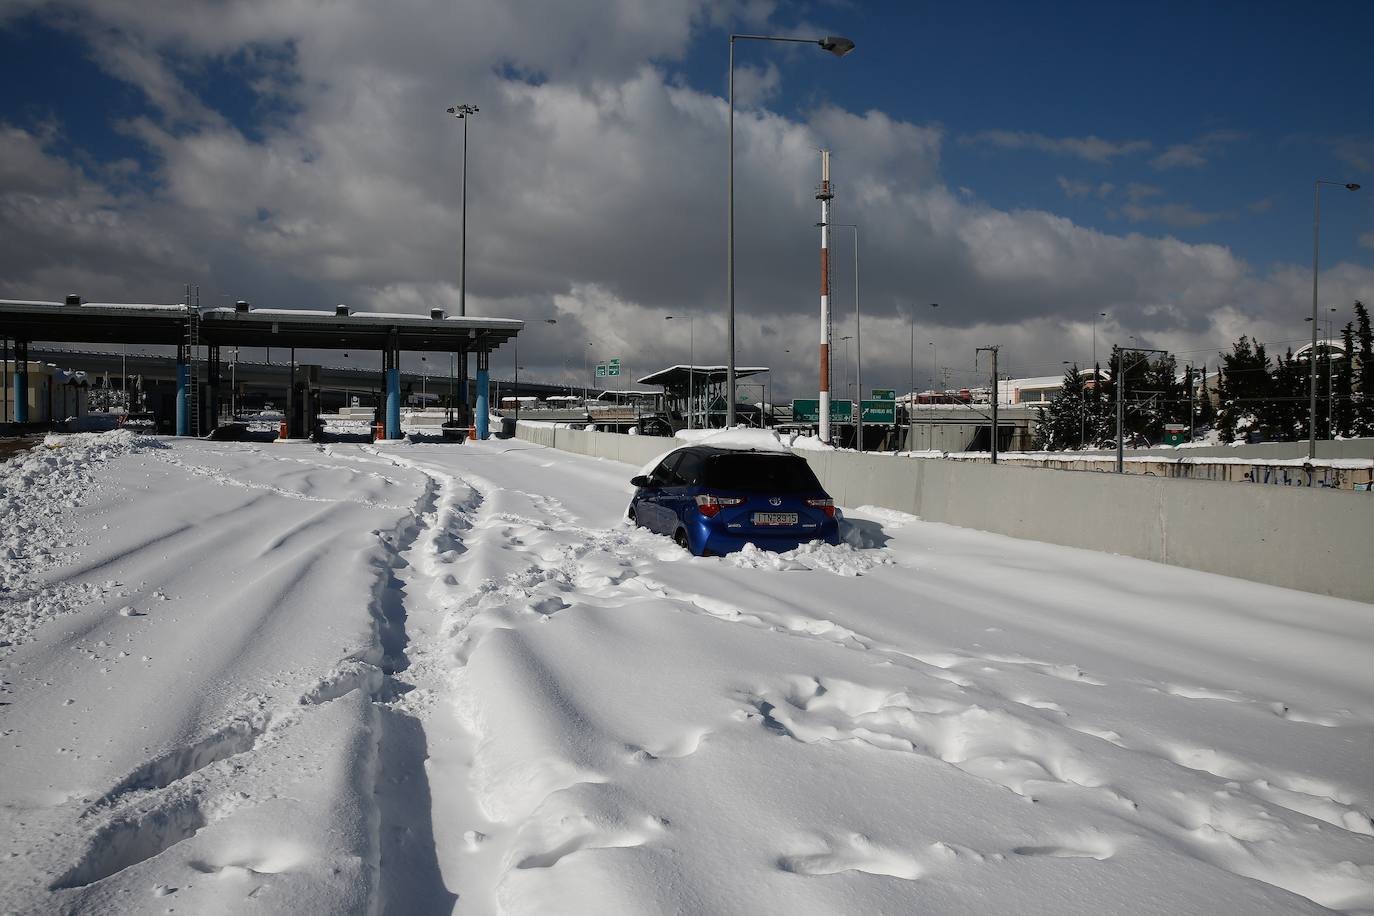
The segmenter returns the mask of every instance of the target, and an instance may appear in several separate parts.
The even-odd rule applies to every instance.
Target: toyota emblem
[[[769,504],[775,507],[782,505],[782,499],[778,497],[774,496],[769,498]]]

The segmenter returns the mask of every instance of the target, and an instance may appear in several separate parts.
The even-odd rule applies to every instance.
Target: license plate
[[[798,513],[777,513],[755,512],[753,518],[754,524],[758,526],[795,526],[798,522]]]

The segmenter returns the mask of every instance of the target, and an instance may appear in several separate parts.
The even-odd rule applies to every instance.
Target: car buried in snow
[[[627,511],[633,523],[669,537],[697,556],[724,554],[742,549],[747,543],[771,551],[787,551],[809,542],[840,543],[834,504],[803,457],[785,452],[746,450],[697,445],[681,447],[661,459],[648,474],[637,475],[630,482],[637,488]]]

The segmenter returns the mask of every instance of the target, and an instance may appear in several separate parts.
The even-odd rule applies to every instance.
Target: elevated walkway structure
[[[0,338],[13,341],[17,365],[26,366],[29,345],[35,342],[164,345],[177,347],[178,405],[187,404],[187,410],[178,410],[177,434],[185,435],[211,427],[218,417],[222,383],[221,350],[225,347],[277,347],[292,351],[287,417],[288,435],[303,435],[313,412],[298,405],[294,349],[382,351],[385,400],[385,436],[400,437],[400,353],[410,351],[476,355],[477,377],[474,418],[479,438],[489,435],[487,397],[490,353],[518,334],[524,323],[517,319],[449,316],[441,309],[432,309],[429,316],[374,312],[356,312],[342,305],[333,310],[255,309],[242,300],[233,307],[204,309],[188,303],[159,304],[84,303],[75,295],[63,301],[0,300]],[[15,371],[15,422],[27,423],[27,372]],[[195,363],[203,347],[206,359],[205,398],[201,399]],[[194,421],[189,408],[198,407]]]
[[[724,427],[726,415],[727,366],[674,365],[639,378],[638,384],[662,386],[667,412],[677,426],[692,428]],[[736,405],[737,420],[754,425],[763,425],[762,412],[748,405]],[[766,367],[737,367],[734,373],[737,381],[771,371]],[[766,396],[759,399],[765,403],[769,400]]]

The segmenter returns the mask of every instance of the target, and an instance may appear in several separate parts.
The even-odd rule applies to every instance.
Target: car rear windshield
[[[713,488],[784,493],[794,493],[820,490],[821,486],[805,459],[790,455],[754,454],[716,455],[706,462],[704,485]]]

